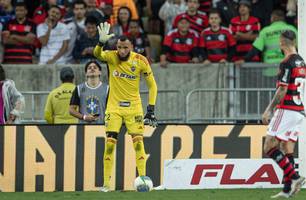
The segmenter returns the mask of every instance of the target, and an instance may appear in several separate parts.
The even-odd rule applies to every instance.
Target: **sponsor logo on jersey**
[[[119,72],[116,70],[113,71],[113,76],[115,77],[122,78],[126,78],[131,80],[135,80],[136,78],[136,76],[135,75],[131,75],[124,73]]]
[[[218,36],[218,38],[220,41],[224,41],[225,39],[225,35],[221,34]]]
[[[197,24],[200,25],[202,24],[203,20],[200,18],[199,17],[196,21]]]
[[[187,38],[186,40],[186,44],[189,45],[193,44],[192,43],[192,39],[191,38]]]

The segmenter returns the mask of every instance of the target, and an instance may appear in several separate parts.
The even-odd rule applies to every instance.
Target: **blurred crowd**
[[[281,29],[287,28],[296,31],[297,23],[297,0],[164,0],[34,0],[0,0],[0,29],[1,33],[0,58],[1,63],[8,64],[55,64],[86,63],[94,58],[93,49],[98,42],[97,24],[107,21],[112,25],[111,30],[116,36],[125,35],[133,40],[134,51],[147,57],[150,62],[160,62],[160,67],[166,67],[168,63],[201,63],[208,64],[212,62],[224,63],[229,62],[241,63],[246,62],[256,62],[277,63],[282,59],[282,55],[277,45],[278,41],[273,39],[273,35],[279,35]]]

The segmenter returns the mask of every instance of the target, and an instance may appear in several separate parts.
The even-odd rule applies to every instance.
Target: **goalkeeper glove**
[[[99,42],[103,44],[105,44],[107,40],[109,40],[112,36],[113,38],[114,34],[109,34],[110,26],[111,25],[107,22],[102,23],[104,22],[100,23],[101,24],[97,26],[98,31],[99,35]]]
[[[158,125],[157,119],[155,118],[154,111],[154,105],[148,105],[147,108],[147,112],[144,118],[144,123],[149,125],[153,127],[157,127]]]

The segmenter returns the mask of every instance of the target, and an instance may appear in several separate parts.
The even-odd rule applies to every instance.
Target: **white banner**
[[[281,181],[282,183],[283,172],[272,159],[199,159],[184,159],[180,160],[166,160],[164,170],[164,185],[165,189],[194,189],[229,188],[277,188],[282,187]]]

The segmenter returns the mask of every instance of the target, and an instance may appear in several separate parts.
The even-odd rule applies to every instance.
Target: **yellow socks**
[[[110,179],[111,177],[114,160],[114,151],[116,146],[117,140],[113,138],[107,138],[107,139],[104,152],[104,159],[103,157],[104,163],[104,187],[110,187]]]
[[[143,138],[142,136],[136,136],[134,137],[133,138],[133,144],[136,154],[136,164],[139,176],[145,176],[146,174],[146,162],[147,158],[144,147]]]

